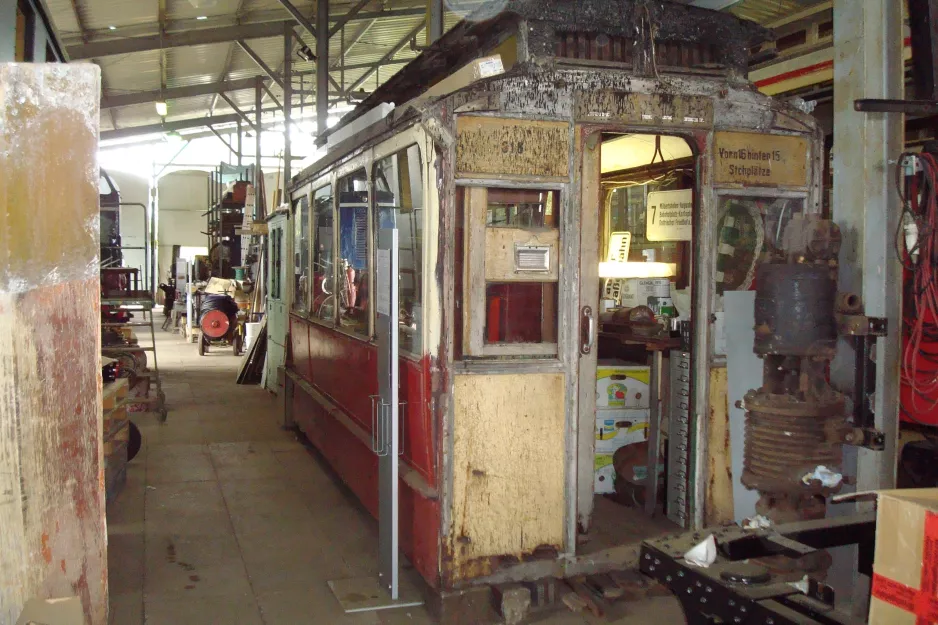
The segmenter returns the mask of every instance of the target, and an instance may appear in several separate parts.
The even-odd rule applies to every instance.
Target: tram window
[[[309,204],[308,197],[304,196],[294,202],[294,214],[293,218],[294,230],[294,292],[293,309],[297,314],[306,315],[309,309],[308,305],[309,287]]]
[[[329,323],[334,321],[335,306],[333,292],[334,275],[333,240],[333,194],[331,185],[327,185],[315,191],[313,198],[312,233],[312,273],[313,279],[311,317]]]
[[[399,239],[399,350],[416,355],[422,354],[422,306],[423,218],[424,214],[422,169],[419,148],[414,145],[376,162],[374,171],[375,191],[375,229],[397,226]]]
[[[601,156],[601,177],[605,222],[603,247],[600,260],[601,294],[604,309],[647,305],[657,313],[689,319],[691,315],[692,240],[696,200],[695,157],[689,144],[681,137],[650,134],[627,134],[607,137],[603,142]],[[655,297],[635,296],[635,286],[648,279],[660,280]]]
[[[715,280],[717,294],[722,295],[725,291],[747,290],[752,287],[757,265],[781,252],[785,228],[792,218],[804,213],[804,199],[754,196],[722,195],[719,200],[716,224],[717,252]]]
[[[469,187],[465,192],[464,290],[461,298],[464,304],[463,353],[474,356],[519,357],[549,357],[557,354],[558,326],[558,291],[560,240],[560,194],[558,190]]]
[[[369,209],[366,171],[362,169],[340,179],[338,183],[339,260],[337,269],[335,294],[339,317],[339,328],[367,337],[369,336],[369,288],[368,261],[371,250],[368,223]]]

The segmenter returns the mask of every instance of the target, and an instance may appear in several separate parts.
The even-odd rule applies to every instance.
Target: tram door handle
[[[591,353],[595,339],[595,321],[593,313],[593,309],[589,306],[584,306],[581,310],[581,325],[580,329],[581,339],[581,353],[585,355]]]

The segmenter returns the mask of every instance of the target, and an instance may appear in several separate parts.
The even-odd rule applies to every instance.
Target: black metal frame
[[[748,559],[770,556],[802,557],[820,550],[854,544],[859,546],[858,571],[871,575],[875,535],[875,512],[853,516],[792,523],[768,529],[748,530],[733,526],[712,531],[719,547],[717,561],[708,568],[695,567],[684,560],[683,554],[708,536],[707,532],[671,536],[642,543],[639,570],[670,589],[681,603],[688,625],[714,625],[718,623],[742,625],[858,625],[866,621],[834,608],[834,591],[828,586],[809,577],[804,591],[790,583],[769,579],[763,583],[745,583],[729,581],[727,576],[734,564]]]

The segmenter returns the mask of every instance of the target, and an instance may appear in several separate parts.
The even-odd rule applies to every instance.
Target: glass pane
[[[294,294],[293,309],[296,313],[304,315],[308,313],[309,281],[308,277],[309,265],[309,202],[307,197],[303,197],[294,202]]]
[[[419,147],[412,146],[375,163],[376,212],[375,216],[376,230],[382,228],[397,227],[399,236],[399,349],[417,355],[422,354],[422,299],[423,219],[422,174]]]
[[[721,295],[728,290],[747,290],[752,287],[756,266],[780,253],[785,228],[794,215],[802,214],[804,210],[804,198],[748,197],[727,195],[720,198],[716,225],[717,241],[717,253],[715,283],[716,292]]]
[[[550,282],[496,283],[486,284],[486,311],[485,342],[489,344],[498,343],[556,343],[558,322],[557,309],[557,283]]]
[[[331,322],[334,318],[335,307],[332,295],[334,259],[333,254],[333,220],[332,189],[331,184],[321,188],[314,193],[312,234],[313,238],[312,253],[312,271],[313,277],[312,294],[312,317]]]
[[[335,300],[338,306],[340,328],[368,337],[369,327],[369,285],[368,264],[369,250],[367,177],[365,170],[360,170],[339,180],[339,246],[340,256],[335,293]]]
[[[557,199],[558,191],[550,191],[519,189],[503,189],[493,188],[488,190],[487,227],[505,227],[530,229],[547,228],[557,228],[559,213],[559,205]]]

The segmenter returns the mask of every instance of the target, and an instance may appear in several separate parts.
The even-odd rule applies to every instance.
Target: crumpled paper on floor
[[[717,554],[717,547],[714,535],[710,534],[707,538],[684,554],[684,559],[690,565],[707,568],[715,562]]]

